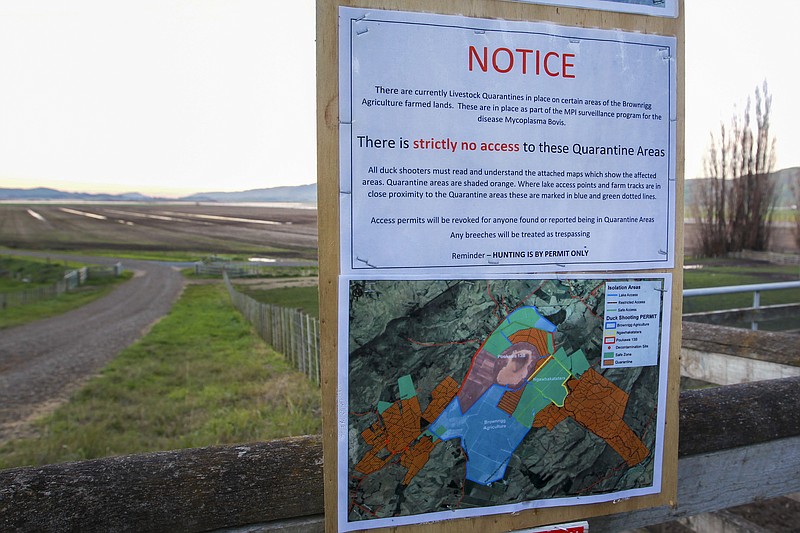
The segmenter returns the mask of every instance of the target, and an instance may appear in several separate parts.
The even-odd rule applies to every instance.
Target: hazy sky
[[[316,174],[314,0],[57,0],[0,0],[0,187],[50,187],[73,191],[134,192],[174,196],[200,191],[246,189],[312,183]],[[768,79],[773,97],[773,130],[778,140],[778,168],[800,166],[798,77],[794,52],[800,3],[792,0],[688,0],[686,8],[686,177],[699,176],[709,133],[730,116],[763,79]]]

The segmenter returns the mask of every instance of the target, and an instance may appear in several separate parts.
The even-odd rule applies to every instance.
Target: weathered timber
[[[739,533],[773,533],[773,530],[762,527],[749,521],[742,517],[728,511],[723,510],[712,513],[704,513],[679,520],[679,523],[688,527],[690,531],[726,531],[730,530]]]
[[[800,354],[795,349],[797,336],[783,333],[752,331],[684,321],[680,367],[682,376],[722,385],[800,376]]]
[[[800,489],[800,436],[741,448],[735,448],[713,453],[682,457],[678,464],[678,502],[674,507],[664,506],[588,519],[591,533],[616,533],[692,517],[696,519],[729,507],[774,498],[792,490]],[[323,514],[298,520],[284,520],[222,531],[216,533],[324,533]],[[460,529],[467,533],[475,531],[461,520]]]
[[[787,365],[800,366],[800,353],[797,349],[797,335],[775,332],[756,331],[706,324],[697,323],[684,320],[682,324],[682,348],[707,353],[727,354],[733,356],[758,360]]]
[[[321,437],[312,436],[227,447],[212,447],[118,457],[29,468],[19,468],[0,472],[0,531],[80,531],[197,532],[238,525],[297,517],[321,512],[323,502]]]
[[[595,533],[613,533],[668,522],[682,518],[717,511],[731,507],[777,497],[800,489],[800,436],[710,453],[680,457],[678,472],[678,500],[675,507],[659,507],[603,517],[590,520],[590,532]]]
[[[680,370],[681,376],[719,385],[727,385],[800,376],[800,366],[794,366],[749,358],[717,353],[702,352],[685,348],[681,351]]]
[[[680,421],[679,456],[696,455],[735,447],[746,446],[778,439],[800,436],[800,377],[747,383],[715,388],[682,392],[680,398]]]
[[[322,444],[319,435],[228,447],[213,447],[111,458],[33,468],[19,468],[0,472],[0,531],[116,531],[193,532],[239,527],[238,531],[311,531],[322,527]],[[594,531],[617,531],[714,510],[800,490],[800,377],[681,393],[680,420],[679,502],[675,508],[661,507],[590,520]]]

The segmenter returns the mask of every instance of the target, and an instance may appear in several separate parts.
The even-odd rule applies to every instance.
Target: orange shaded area
[[[388,454],[383,459],[377,456],[385,447],[386,437],[385,429],[379,421],[369,428],[365,429],[361,434],[362,438],[372,447],[355,466],[356,471],[366,474],[370,474],[383,468],[394,455]]]
[[[382,413],[377,421],[361,433],[361,437],[371,447],[354,467],[357,471],[367,475],[375,472],[388,464],[396,455],[400,454],[400,464],[408,469],[403,481],[403,485],[408,485],[429,460],[431,452],[439,441],[428,435],[422,436],[422,424],[428,425],[437,418],[457,394],[459,386],[455,380],[448,376],[434,388],[431,393],[432,399],[422,414],[417,396],[404,400],[397,400]]]
[[[513,415],[525,389],[521,388],[515,391],[509,391],[505,392],[498,403],[497,407],[508,414]]]
[[[533,328],[522,330],[517,332],[508,337],[509,341],[513,344],[521,342],[526,342],[536,347],[539,353],[543,355],[551,353],[548,347],[548,336],[552,334],[542,330]]]
[[[448,376],[435,387],[431,393],[432,399],[422,415],[422,418],[429,423],[434,421],[450,403],[458,392],[459,385],[452,377]]]
[[[417,441],[414,446],[401,456],[400,464],[408,469],[402,483],[407,486],[417,474],[423,468],[430,458],[431,452],[439,441],[435,443],[431,437],[426,435]]]
[[[369,450],[354,468],[358,471],[364,474],[371,474],[381,469],[392,459],[393,455],[389,455],[382,460],[378,455],[382,448],[374,449]]]
[[[532,427],[536,428],[541,427],[545,427],[549,430],[553,430],[555,426],[564,420],[569,416],[564,409],[560,408],[554,404],[551,403],[536,414]]]
[[[626,393],[593,369],[589,369],[577,380],[573,379],[567,382],[570,392],[561,409],[552,404],[535,415],[533,427],[546,427],[551,430],[567,417],[571,417],[579,424],[607,442],[630,466],[636,466],[648,456],[649,450],[628,425],[624,422],[623,418],[629,396]]]
[[[420,434],[420,426],[421,412],[418,398],[415,396],[408,400],[399,400],[392,404],[387,410],[382,413],[382,417],[385,425],[388,438],[386,446],[391,453],[398,453],[403,451]]]
[[[393,455],[404,451],[420,435],[420,427],[421,413],[418,400],[416,396],[410,399],[396,401],[382,413],[380,419],[374,423],[371,427],[364,430],[361,435],[367,443],[371,445],[373,449],[369,450],[354,468],[360,472],[367,474],[373,473],[383,467],[390,460]],[[388,452],[388,456],[382,460],[378,455],[385,447]]]

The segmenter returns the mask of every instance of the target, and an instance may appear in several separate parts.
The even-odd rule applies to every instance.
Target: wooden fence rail
[[[264,341],[286,357],[288,361],[317,385],[320,383],[320,360],[319,321],[300,310],[265,304],[235,290],[226,271],[223,278],[234,306],[253,326]]]
[[[196,532],[238,527],[240,532],[296,532],[323,531],[322,448],[320,436],[309,436],[252,444],[171,451],[45,466],[12,469],[0,472],[0,531]],[[800,491],[800,377],[684,392],[680,399],[679,485],[676,505],[590,519],[590,530],[594,533],[623,531]],[[463,533],[475,533],[468,522],[464,522]]]

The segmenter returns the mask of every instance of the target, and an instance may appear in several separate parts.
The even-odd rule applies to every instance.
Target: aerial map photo
[[[349,280],[341,287],[349,292],[348,342],[340,357],[340,372],[347,372],[347,412],[340,411],[340,444],[346,447],[346,475],[340,475],[340,494],[347,493],[346,521],[353,529],[425,520],[435,513],[468,510],[469,516],[532,507],[594,502],[658,491],[659,403],[661,339],[664,279],[632,280],[614,284],[614,280],[572,278],[568,279],[385,280]],[[655,333],[647,336],[648,316]],[[649,350],[657,357],[637,358]],[[654,315],[640,310],[658,308]]]

